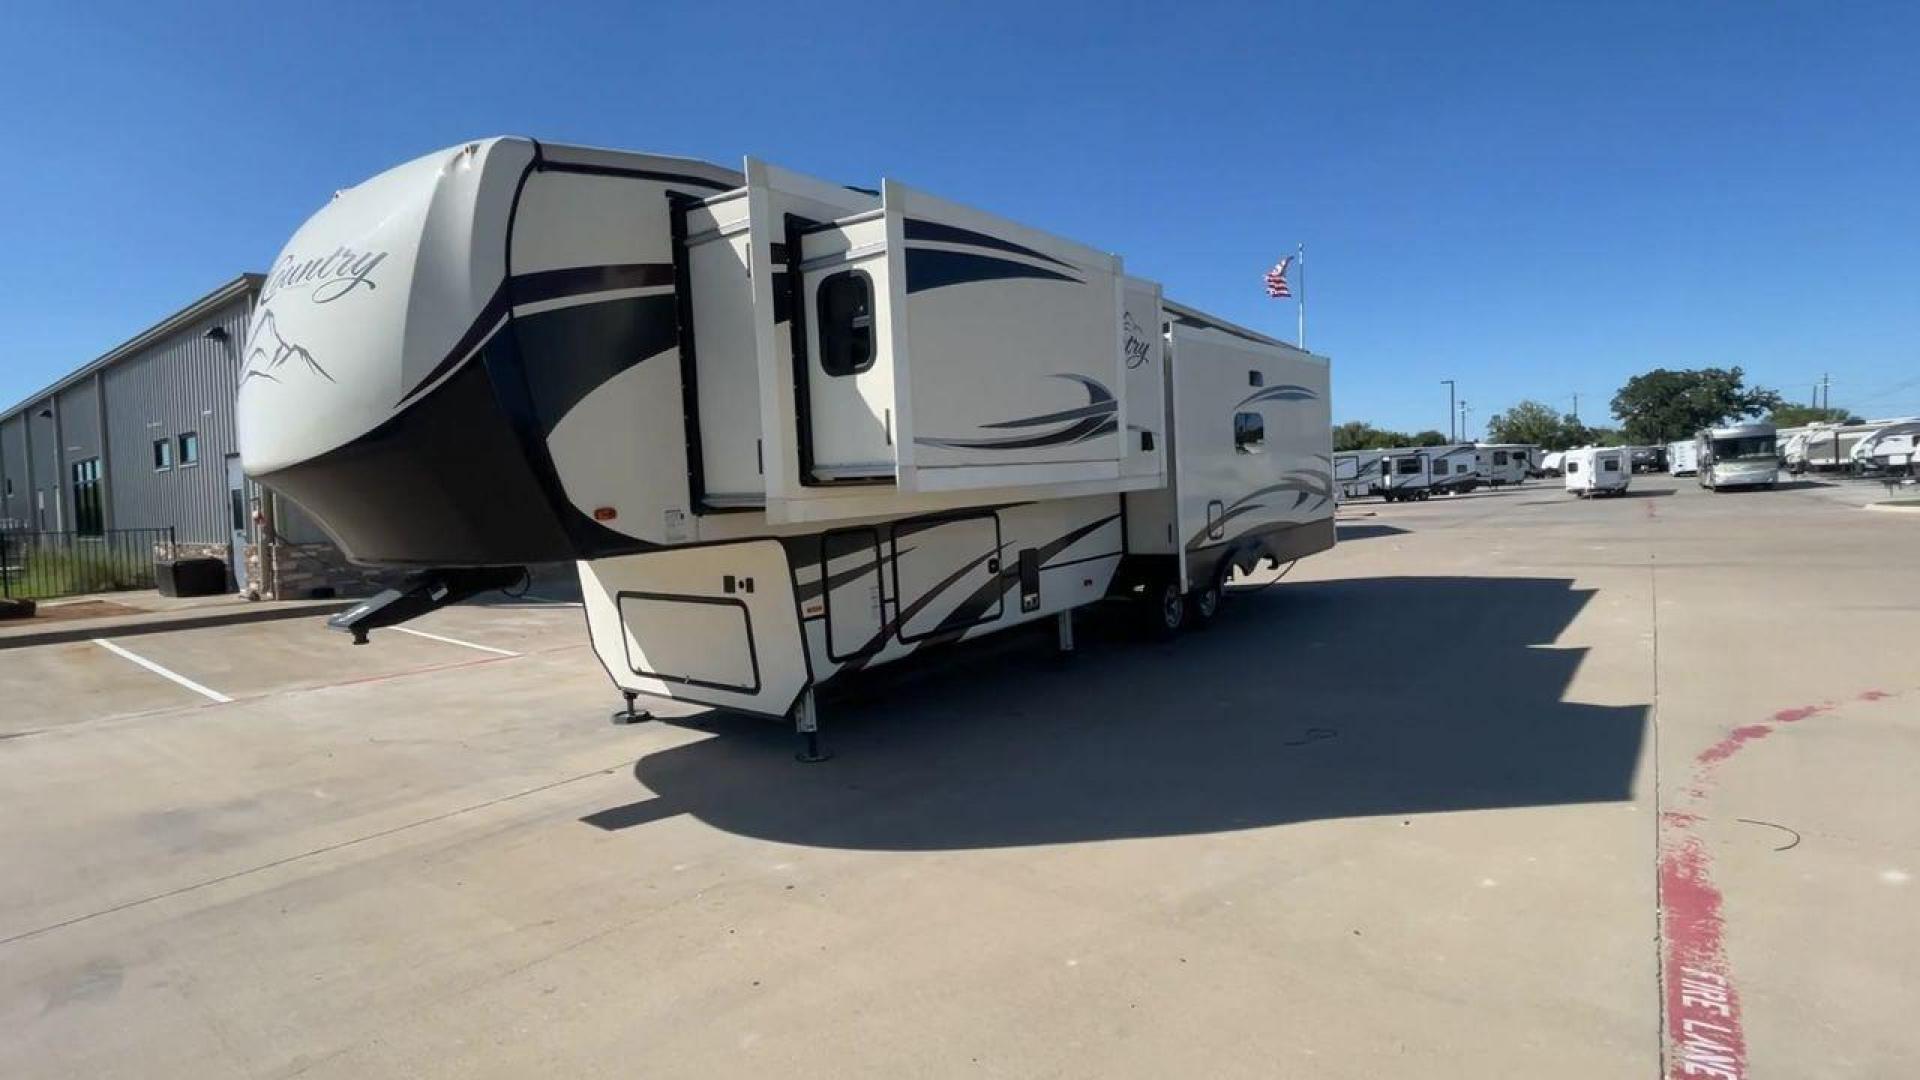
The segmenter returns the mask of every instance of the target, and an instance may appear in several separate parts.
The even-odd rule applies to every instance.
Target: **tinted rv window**
[[[1493,464],[1500,466],[1508,465],[1508,455],[1506,451],[1495,451],[1493,457]]]
[[[1569,461],[1565,463],[1565,472],[1570,475],[1577,474],[1580,470],[1579,462],[1575,461]]]
[[[1237,451],[1245,453],[1259,452],[1264,446],[1264,420],[1260,413],[1243,412],[1234,414],[1234,438]]]
[[[1601,463],[1604,471],[1615,472],[1619,472],[1620,464],[1618,458],[1609,458],[1603,460]]]
[[[1395,472],[1402,475],[1417,474],[1420,470],[1420,462],[1418,458],[1409,457],[1396,460]]]
[[[822,370],[829,376],[846,376],[867,370],[873,365],[874,353],[871,282],[863,271],[847,270],[829,275],[821,281],[816,300]]]

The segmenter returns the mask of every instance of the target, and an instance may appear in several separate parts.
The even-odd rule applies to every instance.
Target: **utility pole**
[[[1455,380],[1451,379],[1440,380],[1449,387],[1449,441],[1455,441],[1455,415],[1456,411],[1455,396]]]
[[[1825,409],[1830,408],[1830,387],[1831,383],[1830,374],[1823,373],[1821,384],[1822,398],[1820,408]]]
[[[1576,422],[1579,418],[1579,413],[1578,409],[1579,403],[1579,393],[1575,391],[1572,395],[1572,417]]]
[[[1457,440],[1463,442],[1467,441],[1468,427],[1467,417],[1471,410],[1469,403],[1463,399],[1458,406],[1460,422]]]

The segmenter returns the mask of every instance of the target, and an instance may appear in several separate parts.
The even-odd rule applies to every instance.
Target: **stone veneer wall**
[[[293,543],[280,540],[267,545],[249,544],[246,553],[249,579],[254,585],[248,593],[262,599],[303,599],[326,594],[343,597],[367,596],[398,583],[407,573],[403,570],[363,567],[348,562],[341,551],[330,542]],[[263,569],[263,552],[270,566]]]

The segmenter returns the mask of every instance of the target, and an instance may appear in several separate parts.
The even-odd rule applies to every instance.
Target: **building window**
[[[821,280],[816,299],[819,332],[821,369],[829,376],[847,376],[868,370],[875,359],[871,283],[867,273],[849,270],[832,274]]]
[[[75,531],[82,536],[98,536],[103,534],[103,516],[100,492],[100,459],[95,457],[73,463],[71,467],[73,500],[75,513]]]
[[[178,462],[181,468],[198,465],[199,458],[198,437],[196,432],[187,432],[178,436]]]
[[[1255,453],[1262,452],[1264,448],[1264,421],[1261,414],[1252,412],[1241,412],[1234,415],[1234,439],[1237,452],[1245,453]]]
[[[173,468],[173,442],[170,438],[155,439],[152,445],[152,463],[155,471],[165,471]]]

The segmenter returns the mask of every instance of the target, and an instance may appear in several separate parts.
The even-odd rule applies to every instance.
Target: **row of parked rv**
[[[1675,476],[1695,475],[1702,487],[1714,490],[1736,487],[1773,487],[1783,467],[1796,472],[1806,467],[1807,432],[1839,431],[1832,426],[1793,430],[1785,441],[1771,424],[1759,423],[1704,429],[1693,438],[1661,446],[1585,447],[1542,454],[1538,447],[1525,444],[1457,444],[1347,452],[1334,455],[1335,486],[1341,500],[1378,496],[1389,502],[1426,499],[1435,494],[1462,494],[1482,486],[1497,487],[1543,476],[1562,478],[1565,490],[1576,495],[1618,494],[1628,490],[1633,473],[1664,470]],[[1868,469],[1908,468],[1914,457],[1913,440],[1920,432],[1920,422],[1889,421],[1857,437],[1851,448],[1855,461],[1869,461]]]
[[[1858,424],[1819,423],[1777,431],[1779,454],[1783,467],[1796,474],[1808,471],[1843,471],[1862,475],[1910,472],[1920,454],[1920,415],[1866,421]]]
[[[1467,493],[1481,486],[1499,487],[1539,476],[1539,447],[1528,444],[1485,444],[1459,443],[1424,447],[1386,448],[1334,454],[1334,484],[1341,500],[1377,496],[1390,501],[1424,500],[1435,494]]]

